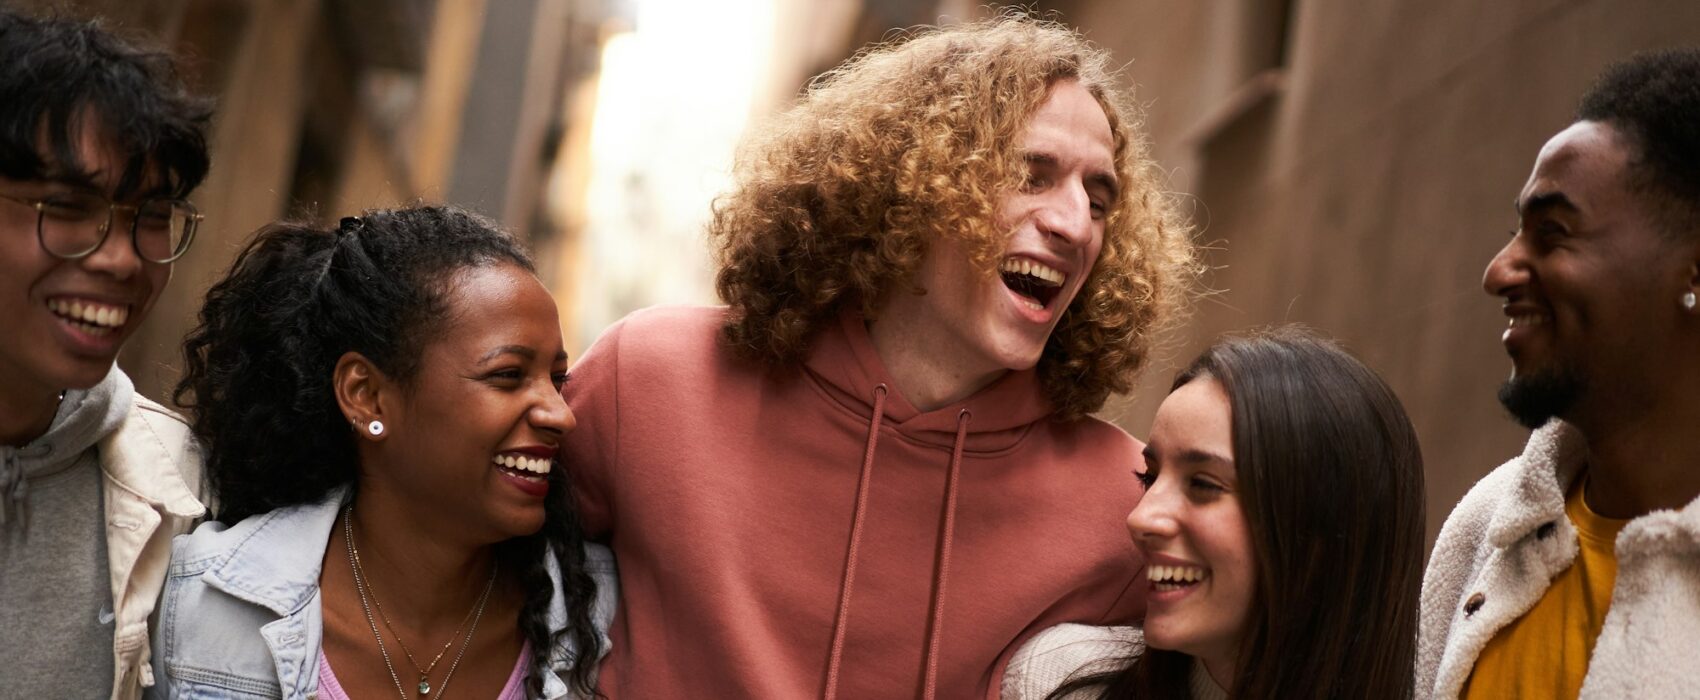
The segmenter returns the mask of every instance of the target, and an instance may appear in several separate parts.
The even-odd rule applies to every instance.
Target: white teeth
[[[1040,263],[1023,258],[1009,258],[1004,261],[999,270],[1005,272],[1028,275],[1044,281],[1051,286],[1061,286],[1066,279],[1066,275],[1058,270],[1051,268]]]
[[[552,460],[544,458],[536,458],[512,454],[504,454],[493,457],[492,462],[500,466],[518,470],[532,472],[538,474],[548,474],[552,467]]]
[[[79,322],[86,327],[92,327],[104,330],[109,330],[123,325],[128,318],[128,308],[121,306],[114,306],[79,300],[67,301],[59,298],[48,302],[49,309],[59,315],[73,321]]]
[[[1161,583],[1183,583],[1200,581],[1207,577],[1206,570],[1200,567],[1182,566],[1172,566],[1150,565],[1147,571],[1148,580]]]
[[[1508,321],[1508,328],[1513,328],[1528,327],[1540,325],[1545,322],[1545,317],[1538,314],[1525,314],[1510,317]]]

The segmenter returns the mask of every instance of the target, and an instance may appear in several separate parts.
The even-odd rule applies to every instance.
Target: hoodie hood
[[[22,447],[0,446],[0,523],[8,524],[27,516],[29,482],[63,472],[75,465],[82,455],[121,424],[134,398],[133,383],[114,365],[102,381],[90,389],[66,391],[54,419],[45,433]]]
[[[853,309],[841,314],[836,324],[826,326],[819,333],[803,364],[807,373],[837,404],[865,420],[874,409],[876,388],[884,384],[887,393],[882,405],[882,424],[895,430],[907,438],[948,449],[956,441],[959,414],[965,409],[973,416],[963,448],[969,452],[988,452],[1012,448],[1030,428],[1054,413],[1044,394],[1035,370],[1011,371],[964,400],[926,412],[919,411],[899,390],[874,348],[863,317]]]

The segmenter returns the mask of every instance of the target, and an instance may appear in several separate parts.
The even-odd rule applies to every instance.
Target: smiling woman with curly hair
[[[637,697],[987,697],[1010,651],[1034,632],[1062,621],[1131,622],[1144,610],[1133,561],[1116,529],[1080,526],[1121,519],[1138,498],[1139,441],[1088,414],[1131,383],[1159,329],[1174,318],[1195,272],[1188,231],[1158,183],[1127,95],[1106,68],[1110,57],[1059,25],[1007,14],[992,21],[913,32],[903,40],[873,47],[813,83],[797,105],[747,146],[734,190],[718,202],[711,231],[719,252],[719,288],[729,307],[645,310],[616,324],[585,354],[564,391],[581,427],[563,439],[589,536],[611,542],[622,576],[621,607],[599,683],[609,694]]]

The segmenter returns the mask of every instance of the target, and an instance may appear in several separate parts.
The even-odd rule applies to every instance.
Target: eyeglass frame
[[[181,258],[191,247],[200,224],[205,218],[192,203],[186,200],[170,198],[148,198],[135,205],[120,204],[100,195],[96,195],[107,202],[107,216],[105,222],[99,226],[100,237],[90,248],[77,254],[64,255],[54,251],[46,245],[43,227],[48,200],[40,198],[33,199],[0,193],[0,198],[28,206],[37,212],[36,230],[38,244],[44,252],[57,259],[71,261],[83,259],[91,255],[104,246],[112,231],[115,212],[122,210],[130,214],[130,229],[132,248],[139,259],[156,264],[170,264]],[[156,260],[141,252],[137,231],[141,210],[156,201],[176,203],[187,209],[189,216],[183,239],[174,253],[164,260]]]

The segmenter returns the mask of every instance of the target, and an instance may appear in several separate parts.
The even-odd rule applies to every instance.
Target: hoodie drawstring
[[[23,528],[27,530],[29,523],[28,480],[21,462],[25,459],[41,459],[52,453],[51,444],[41,444],[32,447],[12,448],[0,448],[5,453],[0,461],[0,525],[10,524],[15,514]]]
[[[823,695],[823,700],[835,700],[847,627],[847,620],[874,459],[883,418],[883,405],[888,392],[886,385],[878,384],[874,391],[873,415],[870,420],[869,433],[858,484],[849,545],[843,574]],[[955,521],[960,466],[971,413],[965,409],[959,413],[957,430],[946,480],[944,510],[938,538],[938,564],[935,570],[932,601],[927,624],[928,628],[923,696],[927,700],[932,700],[936,695],[938,657],[941,643],[942,621]]]
[[[863,464],[860,473],[853,516],[850,541],[841,584],[841,593],[835,618],[834,630],[827,672],[826,684],[823,694],[824,700],[835,700],[836,689],[847,625],[847,617],[858,556],[859,542],[865,517],[865,512],[873,462],[883,415],[883,406],[888,390],[883,383],[875,386],[873,409]]]
[[[946,482],[944,512],[939,539],[939,553],[934,585],[934,599],[928,622],[929,630],[923,698],[931,700],[936,696],[937,669],[941,637],[942,618],[955,521],[959,476],[962,454],[971,414],[966,408],[959,413],[957,431],[952,451],[952,456]]]

